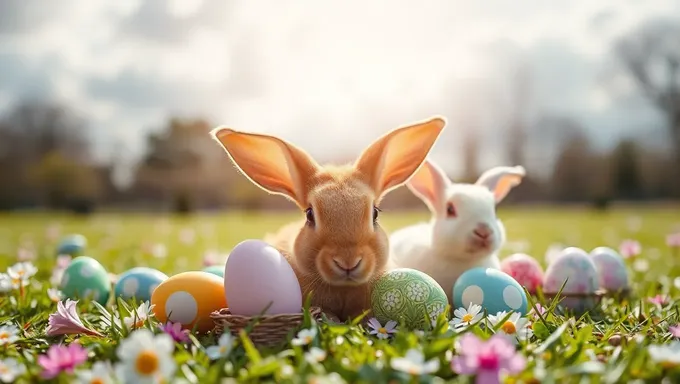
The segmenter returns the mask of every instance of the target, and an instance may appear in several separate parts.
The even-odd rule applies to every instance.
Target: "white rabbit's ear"
[[[440,211],[445,199],[445,191],[451,183],[444,171],[438,166],[430,160],[426,159],[416,173],[408,181],[407,186],[412,192],[424,202],[433,213]]]
[[[496,203],[498,203],[504,199],[510,191],[511,189],[520,184],[523,178],[526,174],[524,167],[520,166],[508,167],[510,166],[500,166],[488,170],[481,175],[475,184],[487,187],[494,195]]]

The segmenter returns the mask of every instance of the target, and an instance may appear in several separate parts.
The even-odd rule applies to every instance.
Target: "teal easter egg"
[[[213,265],[211,266],[206,267],[202,270],[205,272],[211,273],[220,277],[224,277],[225,266],[221,265]]]
[[[453,303],[456,308],[462,307],[467,309],[470,304],[480,305],[489,315],[495,315],[501,311],[518,313],[525,315],[528,310],[528,301],[525,292],[518,282],[508,274],[499,270],[492,268],[472,268],[463,273],[456,281],[453,288]]]
[[[72,260],[70,264],[64,270],[60,285],[60,288],[66,297],[76,300],[89,298],[103,305],[107,302],[111,292],[111,284],[109,276],[104,267],[96,260],[87,256],[79,256]]]
[[[83,254],[87,245],[87,239],[83,235],[77,234],[70,234],[72,235],[65,236],[60,242],[57,248],[57,255],[69,255],[73,257],[78,256]]]
[[[119,276],[114,288],[114,294],[116,298],[120,297],[127,301],[133,298],[139,303],[146,301],[150,301],[153,292],[157,286],[168,278],[167,275],[155,269],[144,267],[136,267],[125,272]]]
[[[437,317],[446,310],[448,300],[444,290],[433,278],[423,272],[407,268],[400,268],[391,271],[382,276],[375,284],[371,298],[373,315],[382,323],[393,320],[411,329],[423,328],[426,324],[426,317],[428,314],[431,320]]]

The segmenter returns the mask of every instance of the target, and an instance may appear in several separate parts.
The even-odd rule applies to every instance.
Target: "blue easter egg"
[[[224,276],[225,266],[221,265],[214,265],[206,267],[202,270],[205,272],[211,273],[218,276],[223,278]]]
[[[83,254],[87,245],[87,239],[83,235],[77,234],[71,234],[63,238],[59,244],[57,250],[57,255],[63,255],[78,256]]]
[[[468,308],[470,304],[476,304],[481,306],[490,315],[495,315],[499,312],[503,311],[508,312],[512,311],[523,315],[527,314],[528,308],[528,301],[525,293],[519,283],[508,274],[493,268],[473,268],[463,273],[457,280],[453,288],[453,300],[455,308],[463,307]]]
[[[137,303],[150,300],[153,292],[160,283],[168,279],[167,275],[155,269],[144,267],[137,267],[129,270],[120,275],[114,289],[115,298],[121,297],[125,300],[129,300],[134,297]]]

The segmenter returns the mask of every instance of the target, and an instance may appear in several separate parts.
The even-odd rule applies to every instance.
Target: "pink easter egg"
[[[544,275],[543,270],[539,263],[532,257],[526,254],[520,253],[516,253],[505,258],[501,262],[501,270],[514,278],[518,283],[524,287],[531,293],[535,293],[538,287],[542,285]]]

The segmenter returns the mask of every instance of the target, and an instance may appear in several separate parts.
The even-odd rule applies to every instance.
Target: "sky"
[[[45,100],[63,103],[88,120],[89,131],[100,157],[121,156],[130,166],[144,150],[146,133],[160,128],[169,116],[204,117],[214,124],[236,129],[277,135],[302,147],[317,158],[352,157],[386,131],[440,114],[450,122],[431,155],[447,170],[459,169],[462,130],[475,128],[458,118],[472,114],[488,148],[481,159],[486,167],[504,162],[497,149],[504,142],[503,126],[513,111],[521,111],[529,122],[543,114],[568,115],[578,120],[600,146],[611,145],[611,138],[632,136],[656,145],[664,142],[663,122],[657,109],[636,95],[635,85],[618,74],[612,44],[617,38],[649,20],[677,15],[680,23],[680,0],[577,0],[565,2],[490,0],[479,1],[435,0],[260,1],[156,0],[81,1],[1,0],[0,5],[0,114],[23,100]],[[527,99],[522,101],[509,89],[520,68],[528,68],[529,90]]]

